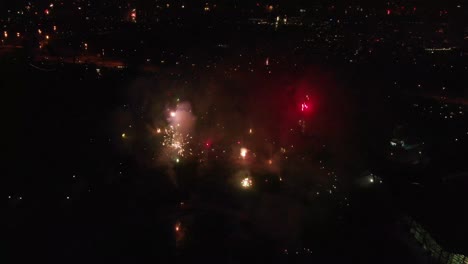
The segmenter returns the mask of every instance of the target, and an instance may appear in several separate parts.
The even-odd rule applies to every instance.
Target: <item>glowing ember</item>
[[[302,103],[301,106],[301,111],[303,111],[309,108],[309,107],[306,103]]]
[[[176,117],[176,112],[171,112],[170,115],[172,117]]]
[[[181,223],[179,222],[178,221],[175,225],[175,231],[177,232],[181,231]]]
[[[252,187],[253,183],[251,178],[247,177],[247,178],[242,179],[241,184],[242,187],[244,188],[248,188]]]
[[[248,150],[245,148],[241,148],[240,152],[240,156],[243,158],[245,158],[247,154]]]

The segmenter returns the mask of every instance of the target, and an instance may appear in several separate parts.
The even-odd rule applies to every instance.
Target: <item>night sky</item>
[[[1,168],[5,226],[3,263],[27,263],[41,261],[48,263],[238,263],[468,263],[467,235],[468,141],[468,4],[463,1],[234,1],[130,1],[55,0],[49,1],[4,1],[0,3],[0,63],[2,164]]]

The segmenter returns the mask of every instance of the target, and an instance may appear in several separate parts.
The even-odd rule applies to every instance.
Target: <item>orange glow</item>
[[[253,184],[252,179],[248,177],[243,179],[242,178],[241,185],[244,188],[250,188]]]
[[[181,223],[179,222],[178,221],[175,225],[175,231],[177,232],[181,231]]]
[[[240,152],[240,156],[243,158],[245,158],[247,154],[248,150],[245,148],[241,148]]]

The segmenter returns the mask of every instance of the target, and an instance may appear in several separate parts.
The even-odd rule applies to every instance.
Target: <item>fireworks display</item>
[[[302,181],[301,177],[316,175],[314,169],[324,167],[311,165],[314,161],[313,155],[317,152],[309,136],[319,128],[323,129],[327,122],[315,122],[322,109],[323,102],[318,103],[319,95],[312,84],[307,81],[294,83],[291,88],[273,83],[264,83],[265,89],[251,90],[252,86],[244,81],[240,82],[239,90],[230,90],[225,87],[230,85],[215,81],[214,88],[205,82],[195,89],[189,89],[177,84],[170,89],[163,91],[153,88],[152,80],[144,79],[135,83],[135,87],[132,91],[132,101],[127,103],[138,108],[129,109],[137,117],[132,124],[136,127],[143,122],[148,134],[141,133],[127,127],[120,128],[119,133],[126,133],[126,147],[134,151],[139,144],[142,150],[137,153],[137,157],[151,166],[163,169],[168,178],[179,188],[188,183],[190,188],[195,180],[203,185],[209,180],[205,177],[213,177],[215,181],[223,181],[233,188],[248,189],[258,192],[284,182]],[[309,171],[303,175],[290,175],[294,170]],[[169,81],[153,85],[170,86]]]
[[[244,188],[248,188],[252,187],[253,183],[251,178],[249,177],[247,177],[241,180],[241,186]]]
[[[181,133],[176,129],[178,128],[171,125],[169,127],[165,129],[164,141],[162,145],[171,149],[179,156],[183,157],[184,156],[185,148],[186,145],[190,136],[189,135],[185,135]]]
[[[0,14],[0,62],[4,73],[0,78],[4,92],[5,153],[4,184],[7,188],[8,252],[16,258],[28,251],[58,262],[63,259],[139,262],[193,261],[246,263],[250,262],[311,263],[326,259],[332,263],[355,258],[371,263],[382,261],[408,263],[417,262],[421,249],[401,247],[409,238],[404,232],[414,230],[401,220],[418,221],[460,210],[459,187],[463,187],[468,148],[467,31],[464,1],[433,1],[427,6],[421,1],[390,1],[384,5],[363,1],[216,1],[104,1],[4,1]],[[433,221],[420,225],[441,233],[424,236],[447,240],[442,249],[438,245],[430,255],[454,262],[462,252],[448,256],[453,236],[443,239],[443,230]],[[466,220],[457,216],[458,223],[445,223],[456,236]],[[394,256],[415,250],[411,261],[397,261]],[[38,219],[29,216],[42,213]]]
[[[189,103],[181,103],[176,106],[176,110],[170,111],[167,120],[168,125],[164,130],[164,139],[162,144],[167,153],[171,158],[175,158],[177,162],[179,162],[179,158],[187,155],[191,155],[193,154],[190,149],[187,150],[190,141],[193,137],[190,134],[194,124],[195,118],[192,114],[191,107]],[[161,133],[161,129],[157,128],[157,134]]]
[[[312,116],[312,100],[308,94],[312,91],[301,85],[291,93],[279,89],[254,93],[245,98],[233,99],[229,91],[204,88],[199,93],[188,91],[178,87],[164,94],[145,94],[145,98],[150,98],[149,102],[136,102],[136,105],[147,105],[146,112],[150,122],[146,124],[153,139],[153,145],[144,145],[152,150],[151,163],[156,166],[162,166],[176,186],[180,183],[178,170],[196,164],[194,175],[199,175],[216,168],[216,163],[231,171],[224,175],[219,175],[220,181],[224,176],[234,186],[259,190],[266,184],[284,181],[280,176],[285,168],[298,160],[309,158],[301,153],[303,147],[299,141],[301,135],[305,135],[307,120],[307,130],[313,126],[311,117],[316,116],[316,105]],[[137,135],[126,128],[119,133],[126,132],[127,142],[131,143],[139,138],[143,138],[141,134]],[[259,98],[267,105],[257,107]],[[256,179],[268,173],[269,178]],[[254,187],[253,181],[258,182]],[[145,84],[145,89],[150,86]]]

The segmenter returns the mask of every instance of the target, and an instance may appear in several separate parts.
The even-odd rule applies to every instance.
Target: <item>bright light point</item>
[[[161,133],[161,129],[159,127],[156,131],[158,134]]]
[[[372,178],[370,178],[370,182],[373,183],[374,181],[374,179]]]
[[[66,198],[67,200],[71,198],[69,197],[68,195]]]
[[[178,157],[176,160],[176,163],[179,163],[180,161]]]
[[[241,157],[244,158],[245,158],[248,150],[245,148],[241,148],[240,153]]]
[[[171,112],[170,115],[171,117],[175,117],[176,116],[176,112]]]
[[[122,133],[121,137],[124,138],[126,138],[126,133]]]
[[[302,103],[301,106],[301,111],[304,111],[310,107],[305,103]]]
[[[271,158],[268,162],[269,165],[272,165],[272,161]]]
[[[243,179],[242,178],[241,185],[244,188],[250,188],[252,185],[253,184],[251,178],[248,177]]]
[[[253,132],[253,130],[251,129],[249,129],[249,134],[252,134]]]

